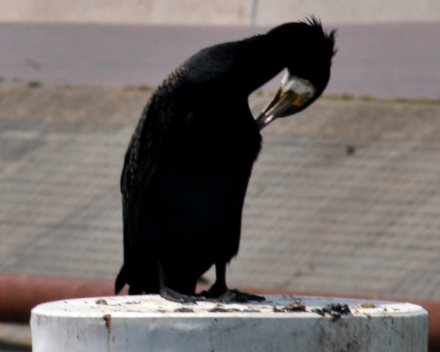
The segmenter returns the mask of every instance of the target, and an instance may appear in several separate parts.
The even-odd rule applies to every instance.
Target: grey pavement
[[[167,74],[188,57],[203,47],[226,41],[235,40],[265,32],[268,28],[244,27],[148,26],[73,24],[11,24],[1,23],[0,28],[0,76],[7,80],[40,81],[46,83],[59,83],[116,86],[139,85],[158,85]],[[396,23],[391,24],[357,25],[340,25],[337,39],[338,53],[334,60],[332,77],[326,93],[331,94],[349,93],[358,96],[423,98],[440,99],[440,91],[440,23]],[[278,83],[279,77],[268,86],[266,90],[276,90]]]
[[[228,278],[229,285],[328,292],[440,300],[440,239],[439,235],[440,221],[440,105],[352,101],[348,102],[322,99],[299,116],[275,122],[263,132],[264,142],[263,150],[255,166],[247,194],[243,217],[243,239],[238,257],[231,262]],[[122,261],[121,200],[118,187],[123,155],[142,106],[150,93],[133,89],[87,88],[87,105],[78,106],[85,93],[79,88],[46,87],[34,88],[2,85],[0,97],[0,260],[0,271],[113,279]],[[263,98],[253,97],[250,103],[254,111],[259,111],[265,102]],[[106,122],[98,111],[100,106],[105,112]],[[213,280],[212,272],[206,278]]]

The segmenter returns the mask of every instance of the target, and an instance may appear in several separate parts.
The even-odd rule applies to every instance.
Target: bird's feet
[[[199,295],[190,295],[182,294],[167,287],[160,289],[160,296],[165,299],[171,301],[181,303],[194,303],[198,301],[206,301],[206,297]]]
[[[204,297],[208,300],[217,300],[223,303],[246,303],[252,301],[264,301],[266,297],[252,294],[240,291],[236,289],[230,289],[225,286],[223,287],[219,287],[214,284],[208,291],[203,291],[199,294]]]
[[[244,292],[234,289],[230,289],[225,285],[214,284],[208,291],[203,291],[199,294],[189,295],[180,293],[170,288],[165,286],[160,289],[160,296],[165,299],[171,301],[181,303],[194,303],[200,301],[210,301],[226,303],[245,303],[255,301],[264,301],[265,297]]]
[[[236,289],[227,289],[227,291],[221,295],[219,297],[219,301],[220,300],[224,303],[235,303],[233,302],[242,303],[246,303],[252,301],[264,301],[266,297],[243,292]]]

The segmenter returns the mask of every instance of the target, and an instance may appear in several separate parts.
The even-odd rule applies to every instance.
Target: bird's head
[[[281,85],[272,101],[266,106],[257,118],[257,123],[260,130],[277,118],[284,117],[297,113],[307,107],[321,95],[329,80],[332,57],[335,53],[335,30],[326,33],[323,29],[321,23],[316,18],[312,17],[303,22],[287,23],[273,29],[265,35],[276,42],[285,63],[286,72],[282,80]]]

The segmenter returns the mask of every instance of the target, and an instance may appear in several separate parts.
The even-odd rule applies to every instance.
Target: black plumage
[[[226,265],[237,253],[239,248],[242,208],[251,170],[261,148],[260,129],[274,119],[295,113],[310,105],[323,91],[329,79],[331,62],[334,51],[334,32],[325,33],[320,23],[313,18],[305,22],[289,23],[275,28],[267,33],[240,41],[221,44],[204,49],[190,58],[174,71],[154,92],[144,111],[127,150],[121,180],[124,232],[124,263],[115,283],[116,294],[127,282],[130,294],[158,293],[167,298],[181,301],[216,297],[228,293],[232,300],[260,299],[256,296],[228,290],[225,279]],[[288,69],[285,81],[274,99],[256,121],[249,110],[248,95],[284,69]],[[216,266],[217,281],[209,291],[195,297],[196,280],[213,265]],[[304,91],[298,93],[297,86]],[[285,82],[293,82],[293,87]]]

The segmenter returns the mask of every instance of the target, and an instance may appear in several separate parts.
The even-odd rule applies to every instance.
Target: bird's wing
[[[157,89],[149,101],[143,112],[138,124],[135,130],[125,156],[120,185],[121,189],[123,205],[124,239],[124,251],[125,261],[130,256],[136,244],[136,240],[139,235],[142,198],[146,191],[154,174],[168,126],[175,113],[175,101],[174,97],[178,83],[179,71],[175,70]]]

